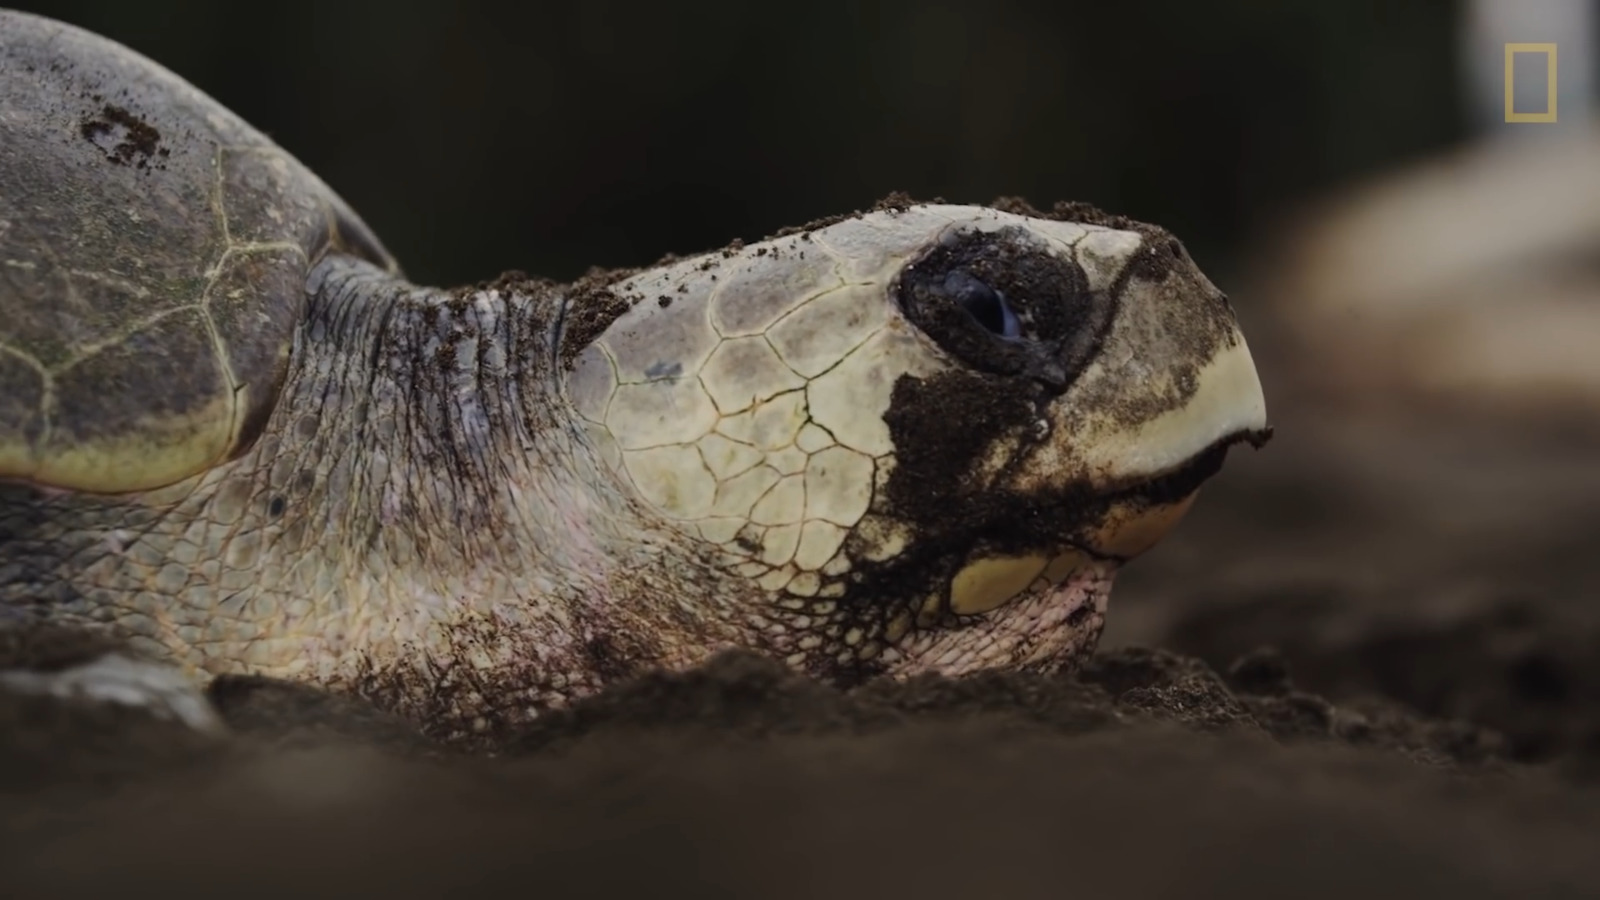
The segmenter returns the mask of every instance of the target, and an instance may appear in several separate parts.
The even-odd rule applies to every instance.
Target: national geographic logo
[[[1505,43],[1504,48],[1504,121],[1508,123],[1557,123],[1557,43]],[[1541,55],[1545,56],[1546,82],[1546,101],[1543,111],[1533,112],[1516,112],[1515,105],[1516,58],[1518,54]]]

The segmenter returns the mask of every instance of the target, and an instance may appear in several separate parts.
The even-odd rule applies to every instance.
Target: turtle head
[[[613,288],[632,305],[575,356],[565,388],[596,445],[643,503],[701,545],[715,564],[759,598],[762,640],[795,664],[821,674],[1061,667],[1092,647],[1101,629],[1111,580],[1119,564],[1151,547],[1183,514],[1234,443],[1268,437],[1262,388],[1230,306],[1169,233],[1090,211],[1055,218],[967,206],[922,205],[881,211],[640,273]]]

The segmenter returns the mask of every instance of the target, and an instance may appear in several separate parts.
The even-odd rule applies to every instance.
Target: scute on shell
[[[21,13],[0,10],[0,252],[0,477],[78,491],[119,492],[159,487],[202,471],[245,448],[271,412],[304,307],[306,273],[330,247],[394,269],[379,241],[329,188],[288,153],[173,73],[119,44],[64,24]]]

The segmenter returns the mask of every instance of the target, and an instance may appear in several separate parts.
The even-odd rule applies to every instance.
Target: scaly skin
[[[368,691],[400,711],[448,732],[504,724],[643,665],[691,665],[721,645],[762,643],[727,574],[699,561],[685,538],[651,524],[586,444],[573,436],[554,379],[553,321],[562,301],[553,293],[483,291],[457,296],[407,287],[360,263],[334,257],[315,273],[308,319],[283,396],[260,441],[243,456],[193,479],[149,493],[110,497],[60,493],[46,497],[17,484],[0,487],[0,610],[35,611],[59,622],[111,626],[136,646],[202,676],[246,671]],[[659,603],[620,602],[655,588]]]

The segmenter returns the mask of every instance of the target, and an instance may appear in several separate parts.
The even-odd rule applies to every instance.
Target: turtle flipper
[[[110,703],[143,710],[156,719],[180,723],[196,731],[219,734],[227,729],[201,684],[170,664],[152,661],[132,651],[114,646],[107,648],[92,635],[25,633],[28,624],[9,628],[7,653],[0,654],[0,691],[56,698],[66,702]],[[29,652],[41,645],[63,646],[62,637],[82,648],[66,654]]]

